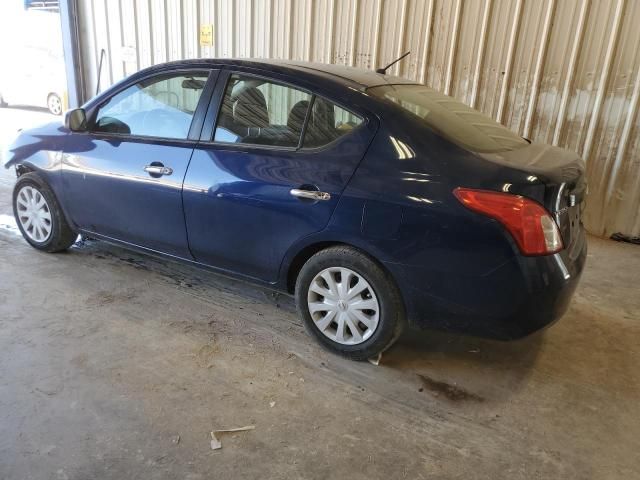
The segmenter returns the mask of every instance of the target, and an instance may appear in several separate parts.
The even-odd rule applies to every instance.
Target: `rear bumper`
[[[583,233],[571,248],[554,255],[534,257],[516,256],[484,275],[467,275],[463,272],[434,272],[424,268],[393,265],[388,265],[398,280],[403,293],[409,321],[418,326],[505,340],[521,338],[545,327],[558,320],[566,311],[578,283],[586,261],[587,247],[586,237]]]

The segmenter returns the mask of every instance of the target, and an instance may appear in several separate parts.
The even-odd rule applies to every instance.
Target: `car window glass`
[[[518,135],[499,123],[449,96],[444,95],[423,85],[387,85],[369,88],[368,92],[395,103],[418,117],[437,132],[454,143],[468,150],[485,153],[507,151],[527,146],[528,142]]]
[[[297,147],[299,142],[307,111],[310,104],[311,95],[297,89],[254,77],[233,74],[227,85],[214,136],[216,142],[238,143],[286,147]]]
[[[348,133],[361,124],[363,120],[356,115],[320,97],[315,97],[310,118],[305,134],[303,147],[318,147],[332,142],[338,138]]]
[[[136,84],[116,94],[104,105],[98,110],[93,130],[99,132],[182,139],[187,138],[193,115],[207,79],[206,74],[197,74],[191,75],[181,74],[176,75],[157,77]]]

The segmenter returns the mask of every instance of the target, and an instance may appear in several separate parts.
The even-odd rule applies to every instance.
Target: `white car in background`
[[[10,56],[0,60],[3,72],[12,72],[0,75],[0,107],[5,107],[9,105],[45,107],[54,115],[61,115],[68,107],[67,100],[66,81],[63,58],[44,48],[24,46],[11,52]]]

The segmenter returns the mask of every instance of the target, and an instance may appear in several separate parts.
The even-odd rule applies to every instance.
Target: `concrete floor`
[[[0,479],[129,479],[289,478],[586,479],[640,479],[640,247],[591,238],[588,267],[568,314],[549,330],[518,342],[502,343],[429,332],[408,335],[382,357],[381,366],[345,361],[322,350],[304,333],[290,299],[222,277],[95,242],[78,245],[65,254],[42,254],[29,247],[11,228],[10,203],[12,172],[2,170],[0,177]],[[255,425],[254,431],[220,435],[222,450],[210,450],[210,430]],[[0,110],[0,125],[14,124],[15,112]]]

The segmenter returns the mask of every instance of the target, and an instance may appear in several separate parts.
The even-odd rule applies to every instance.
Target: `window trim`
[[[362,112],[355,112],[352,108],[348,108],[343,104],[323,95],[318,94],[307,88],[295,84],[287,80],[277,79],[260,73],[248,72],[234,68],[229,69],[225,68],[219,74],[216,83],[204,121],[198,144],[209,147],[220,147],[226,150],[248,150],[252,151],[259,150],[291,152],[318,152],[329,148],[352,134],[370,124],[370,116]],[[215,135],[222,106],[227,87],[231,78],[234,74],[238,74],[264,80],[272,83],[279,84],[307,93],[311,96],[310,104],[306,114],[298,145],[295,147],[273,146],[248,143],[226,142],[215,141]],[[310,115],[317,96],[363,120],[361,123],[348,134],[341,136],[326,144],[316,147],[304,147],[303,144]]]
[[[74,132],[74,134],[84,134],[106,139],[111,139],[121,141],[130,141],[143,142],[148,141],[164,143],[177,143],[183,145],[192,145],[196,144],[203,128],[207,109],[215,86],[221,70],[216,68],[195,68],[183,68],[151,73],[124,84],[119,88],[111,92],[109,96],[96,105],[92,106],[88,114],[88,122],[89,128],[83,132]],[[195,73],[200,73],[207,76],[206,82],[191,120],[188,133],[186,138],[172,138],[168,137],[102,132],[91,130],[95,125],[96,118],[100,109],[114,97],[124,91],[146,80],[157,77],[175,76]]]
[[[215,122],[212,129],[210,140],[204,143],[219,146],[243,146],[271,150],[298,151],[301,147],[310,109],[313,103],[315,94],[308,90],[288,82],[277,80],[266,76],[234,70],[229,70],[226,78],[224,81],[224,87],[221,92],[216,115]],[[263,80],[273,84],[282,86],[308,94],[310,96],[309,107],[305,116],[305,122],[301,131],[300,137],[296,146],[263,145],[250,143],[229,142],[215,141],[215,133],[217,129],[223,104],[227,89],[234,74],[238,74]]]
[[[304,141],[306,134],[307,128],[313,109],[317,95],[313,94],[309,103],[303,124],[297,148],[298,151],[304,148]]]
[[[313,100],[308,111],[308,116],[305,120],[305,123],[303,127],[303,133],[299,150],[307,152],[321,151],[330,147],[342,140],[348,137],[353,133],[359,130],[369,123],[368,117],[355,113],[350,109],[346,108],[339,104],[321,95],[314,95]],[[361,119],[361,123],[344,135],[342,135],[327,143],[316,147],[304,147],[304,135],[305,135],[309,117],[315,102],[315,97],[319,97],[324,100]]]

